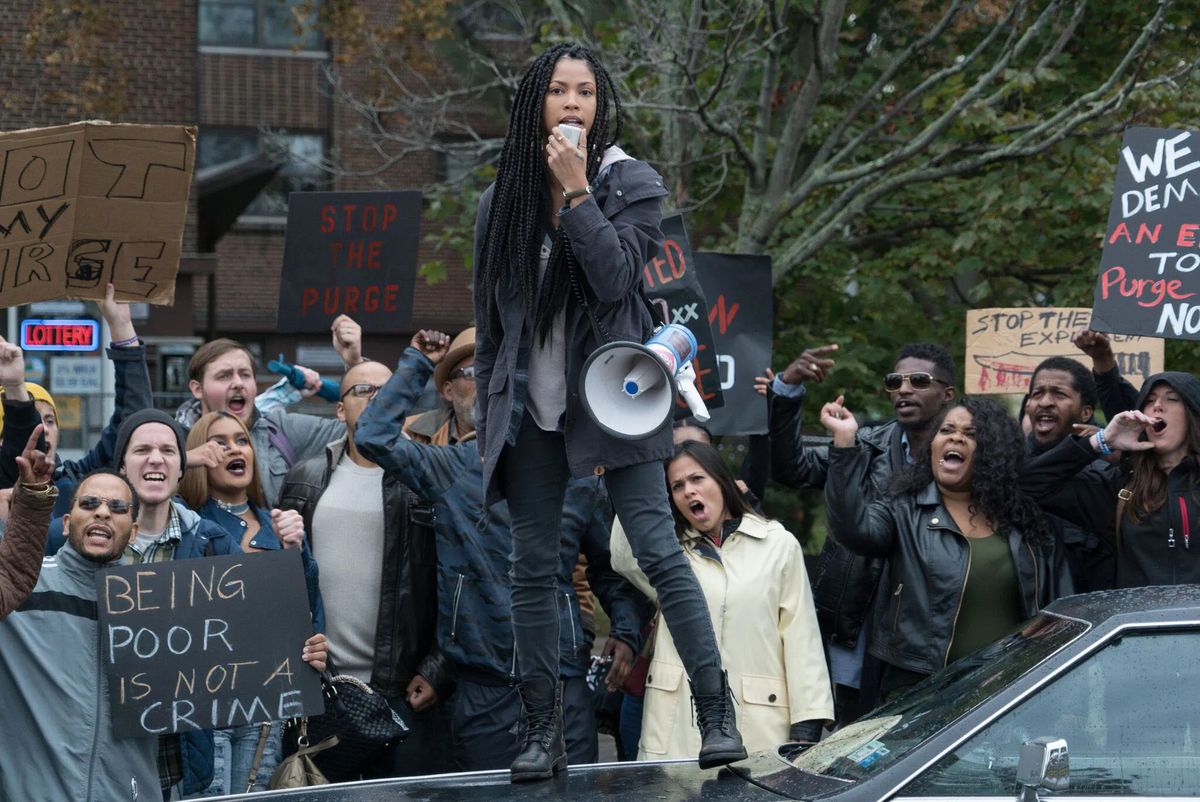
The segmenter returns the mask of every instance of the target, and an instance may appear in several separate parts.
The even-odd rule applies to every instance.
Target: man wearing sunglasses
[[[288,473],[281,492],[280,507],[301,512],[321,574],[321,587],[332,660],[338,673],[352,675],[384,694],[412,728],[405,740],[362,761],[362,775],[369,779],[448,771],[448,726],[439,702],[451,690],[440,651],[436,648],[437,596],[437,558],[430,505],[415,495],[394,471],[386,471],[359,450],[357,439],[358,420],[393,373],[383,362],[366,361],[350,367],[343,377],[336,415],[345,425],[347,434],[325,447],[325,454],[302,461]],[[361,777],[326,774],[331,781],[357,780]],[[420,347],[419,335],[413,338],[413,347]]]
[[[828,647],[838,723],[844,725],[875,705],[878,686],[877,667],[867,653],[869,611],[884,567],[884,560],[855,555],[827,538],[812,578],[813,592],[820,626]],[[870,454],[869,485],[865,497],[868,502],[885,494],[894,474],[904,469],[931,441],[933,424],[943,409],[956,398],[954,360],[944,348],[926,342],[904,345],[890,371],[882,377],[880,389],[889,395],[896,418],[879,425],[859,428],[856,444]],[[773,479],[797,488],[824,489],[828,466],[828,447],[806,447],[800,425],[806,381],[822,381],[834,365],[828,355],[834,348],[828,347],[807,350],[772,381],[769,413]]]
[[[3,723],[9,736],[0,754],[0,798],[98,800],[158,797],[160,785],[156,761],[158,739],[153,737],[113,739],[109,697],[103,677],[96,607],[100,570],[119,560],[136,527],[137,499],[127,479],[109,471],[97,471],[80,480],[66,516],[67,541],[54,560],[44,563],[37,585],[23,606],[0,624],[0,696],[4,701]],[[44,493],[55,489],[47,483]]]
[[[461,332],[452,342],[445,358],[436,365],[433,378],[434,384],[445,403],[444,407],[411,417],[405,424],[404,430],[413,440],[433,445],[453,445],[475,430],[474,411],[476,392],[474,377],[475,327],[470,327]]]

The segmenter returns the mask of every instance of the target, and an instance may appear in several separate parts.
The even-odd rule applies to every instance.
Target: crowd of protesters
[[[608,726],[624,759],[698,757],[706,768],[785,742],[811,744],[953,661],[1001,637],[1056,598],[1076,591],[1200,581],[1200,544],[1193,558],[1189,534],[1200,531],[1200,380],[1185,373],[1157,373],[1138,390],[1121,378],[1106,336],[1082,331],[1074,342],[1095,366],[1055,357],[1036,367],[1018,419],[993,400],[960,396],[953,356],[935,343],[904,344],[880,384],[892,401],[892,420],[860,422],[843,393],[826,390],[839,347],[815,346],[757,382],[771,425],[736,479],[702,427],[690,421],[633,445],[614,441],[590,423],[573,388],[602,324],[623,338],[642,340],[650,318],[636,288],[640,267],[661,241],[661,177],[613,145],[621,124],[603,68],[583,49],[565,45],[539,57],[522,83],[496,185],[482,201],[477,232],[476,330],[417,332],[395,366],[366,360],[361,327],[345,315],[332,322],[331,340],[345,364],[333,415],[300,414],[288,408],[322,383],[313,371],[299,394],[280,384],[259,394],[255,360],[245,345],[224,337],[199,346],[188,365],[192,401],[176,410],[154,409],[145,349],[111,286],[99,306],[111,332],[116,394],[112,418],[82,460],[59,460],[55,400],[25,377],[24,353],[0,339],[0,729],[0,799],[177,799],[263,788],[296,739],[291,722],[115,739],[97,623],[97,575],[106,566],[294,549],[301,553],[312,636],[294,646],[308,666],[353,677],[375,689],[407,721],[407,739],[341,755],[332,781],[511,767],[513,780],[537,779],[598,758],[598,728]],[[824,494],[829,536],[810,570],[795,536],[762,510],[764,475]],[[519,221],[550,203],[538,182],[565,203],[531,234]],[[805,406],[829,437],[817,448],[802,433]],[[562,124],[586,129],[577,148],[565,140]],[[598,645],[596,605],[607,615],[607,640]],[[416,412],[430,384],[442,406]]]

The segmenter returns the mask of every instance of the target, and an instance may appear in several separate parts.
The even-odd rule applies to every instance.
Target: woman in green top
[[[856,445],[857,422],[840,397],[821,409],[821,422],[833,436],[826,492],[831,537],[856,553],[889,558],[887,595],[877,599],[868,641],[870,652],[885,663],[882,691],[885,697],[1000,637],[1056,597],[1070,593],[1070,579],[1056,537],[1034,502],[1021,491],[1018,478],[1023,459],[1022,435],[1017,423],[999,404],[984,398],[962,398],[947,409],[926,452],[916,454],[912,469],[899,477],[889,498],[867,504],[863,490],[868,481],[868,453]]]

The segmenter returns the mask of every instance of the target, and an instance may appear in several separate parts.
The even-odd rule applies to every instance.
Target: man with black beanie
[[[141,503],[137,519],[138,527],[136,537],[131,539],[125,549],[124,562],[134,564],[240,553],[240,545],[220,526],[204,519],[174,498],[186,467],[186,437],[181,426],[169,414],[149,407],[134,413],[124,420],[116,436],[114,467],[131,482]],[[197,793],[208,787],[213,774],[213,739],[209,731],[191,731],[178,736],[170,735],[162,737],[159,753],[159,772],[165,798],[170,788],[179,783],[182,795]]]

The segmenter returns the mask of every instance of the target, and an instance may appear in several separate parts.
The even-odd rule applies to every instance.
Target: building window
[[[245,209],[242,216],[286,218],[289,193],[299,191],[320,191],[328,188],[328,177],[322,168],[325,155],[325,136],[315,133],[265,133],[257,131],[218,129],[201,129],[197,152],[197,169],[205,168],[275,149],[286,149],[289,157],[282,169]]]
[[[199,0],[199,43],[203,46],[214,46],[281,49],[324,50],[324,39],[316,24],[316,9],[319,3],[312,0]]]

